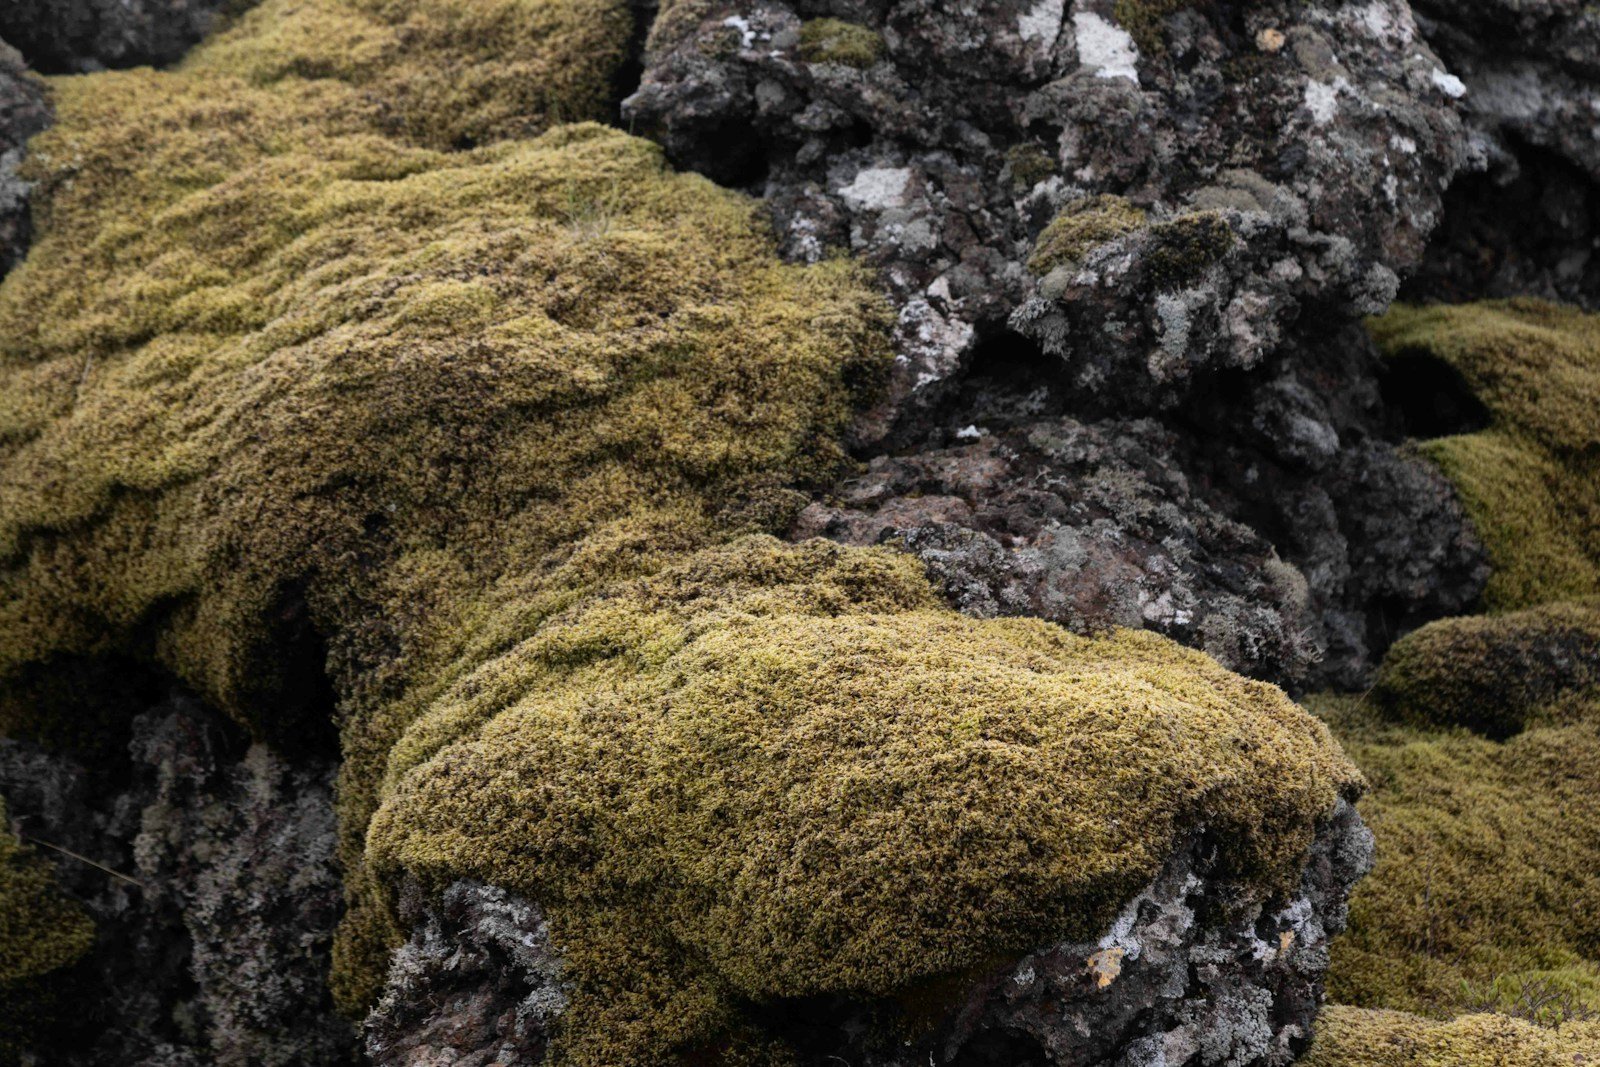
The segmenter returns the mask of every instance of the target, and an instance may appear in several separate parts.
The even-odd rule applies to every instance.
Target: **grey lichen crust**
[[[213,26],[219,14],[243,10],[255,0],[3,0],[0,4],[0,36],[22,50],[35,68],[53,73],[73,73],[150,64],[159,65],[174,62]]]
[[[1281,1067],[1304,1050],[1320,1002],[1329,939],[1345,928],[1347,892],[1372,866],[1372,837],[1350,804],[1341,801],[1313,844],[1298,893],[1287,899],[1265,899],[1217,877],[1215,844],[1198,835],[1176,849],[1156,878],[1125,905],[1115,922],[1095,941],[1049,945],[967,981],[954,998],[943,1001],[919,1034],[886,1041],[870,1006],[846,1001],[793,1006],[801,1067],[843,1063],[871,1067],[1071,1064],[1080,1067]],[[495,887],[460,881],[447,889],[440,904],[417,907],[413,937],[396,955],[384,996],[367,1020],[367,1053],[378,1067],[436,1067],[541,1062],[565,1004],[560,953],[537,906]]]

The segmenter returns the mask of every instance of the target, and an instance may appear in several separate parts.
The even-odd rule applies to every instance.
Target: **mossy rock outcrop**
[[[841,469],[844,424],[887,367],[887,313],[868,276],[844,260],[786,266],[750,200],[669,169],[654,145],[588,122],[546,128],[556,118],[594,117],[626,36],[619,5],[497,0],[269,0],[173,72],[136,71],[55,82],[58,123],[29,153],[39,240],[0,294],[0,730],[43,736],[58,708],[34,682],[55,664],[116,653],[152,660],[266,740],[289,746],[333,715],[344,760],[339,801],[351,906],[337,955],[336,994],[353,1011],[371,1002],[400,935],[398,897],[474,877],[526,893],[548,909],[574,994],[554,1055],[590,1065],[672,1062],[714,1049],[776,999],[907,994],[1055,938],[1092,935],[1155,873],[1180,839],[1215,835],[1225,876],[1265,900],[1293,889],[1317,827],[1361,782],[1323,727],[1280,693],[1150,634],[1077,637],[1043,622],[969,620],[943,609],[916,561],[887,550],[776,542],[807,486]],[[331,699],[290,668],[310,653],[332,684]]]

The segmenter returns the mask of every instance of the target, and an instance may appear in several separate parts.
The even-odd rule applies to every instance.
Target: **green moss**
[[[372,998],[395,940],[397,887],[481,876],[547,905],[575,990],[557,1060],[592,1065],[671,1062],[735,1038],[761,1063],[782,1058],[744,1016],[750,1005],[789,996],[896,992],[1061,933],[1088,934],[1155,870],[1176,837],[1202,824],[1230,843],[1233,874],[1266,893],[1293,878],[1315,822],[1357,779],[1323,729],[1279,693],[1147,633],[1080,639],[1042,622],[966,620],[943,610],[917,564],[901,553],[733,536],[784,520],[806,482],[832,477],[847,459],[838,441],[858,394],[888,364],[888,313],[865,273],[846,262],[783,265],[752,201],[668,169],[654,145],[587,123],[453,153],[440,146],[510,135],[546,119],[485,81],[450,109],[433,47],[464,57],[526,13],[577,18],[584,32],[516,34],[504,46],[537,68],[611,26],[612,6],[452,1],[419,5],[270,1],[174,72],[139,71],[57,81],[59,122],[29,153],[40,239],[0,293],[0,688],[64,657],[148,656],[266,738],[292,738],[301,723],[285,718],[284,619],[301,620],[327,645],[344,757],[339,802],[350,907],[336,950],[336,993],[353,1010]]]
[[[1360,809],[1377,837],[1378,856],[1375,871],[1356,888],[1351,901],[1350,929],[1333,945],[1329,999],[1363,1007],[1381,1007],[1443,1017],[1488,1006],[1507,1011],[1523,987],[1544,984],[1562,992],[1580,1007],[1600,1011],[1600,807],[1600,705],[1592,702],[1559,725],[1537,725],[1501,743],[1470,732],[1396,724],[1354,698],[1320,698],[1308,705],[1324,717],[1373,787]]]
[[[48,1023],[51,996],[50,977],[80,959],[90,947],[95,932],[91,921],[78,904],[63,895],[55,883],[51,866],[25,847],[10,830],[4,806],[0,801],[0,1058],[16,1053],[21,1043]]]
[[[1377,703],[1414,724],[1461,725],[1501,739],[1522,730],[1533,716],[1551,712],[1557,703],[1600,696],[1600,599],[1583,602],[1562,602],[1502,615],[1447,619],[1433,622],[1402,638],[1387,653],[1372,692]]]
[[[1078,261],[1097,246],[1139,229],[1145,225],[1145,213],[1122,198],[1108,195],[1101,195],[1071,202],[1044,228],[1036,242],[1027,264],[1029,271],[1041,276],[1060,266]]]
[[[1037,145],[1030,142],[1015,145],[1006,153],[1006,163],[1012,185],[1020,190],[1028,190],[1058,173],[1057,161]]]
[[[802,56],[808,63],[834,63],[863,69],[874,65],[882,56],[885,45],[881,35],[868,27],[832,18],[809,19],[802,25],[800,43]]]
[[[428,147],[462,147],[536,133],[555,123],[604,118],[608,111],[614,73],[625,57],[632,18],[625,0],[265,0],[189,59],[185,67],[194,72],[236,76],[255,86],[331,79],[356,90],[357,102],[380,131]]]
[[[1433,358],[1452,366],[1491,413],[1492,423],[1484,431],[1429,441],[1423,447],[1457,487],[1495,566],[1484,596],[1491,610],[1509,610],[1557,600],[1600,594],[1600,419],[1600,316],[1527,299],[1451,307],[1397,308],[1371,324],[1373,334],[1390,359]]]
[[[1113,9],[1113,17],[1129,34],[1142,54],[1149,56],[1162,56],[1167,50],[1164,35],[1166,21],[1169,16],[1186,7],[1194,6],[1194,0],[1116,0]]]
[[[1491,1014],[1474,1014],[1445,1023],[1399,1012],[1332,1006],[1319,1015],[1313,1047],[1301,1063],[1306,1067],[1573,1067],[1600,1061],[1600,1021],[1574,1021],[1549,1029],[1525,1021]]]
[[[1151,245],[1144,261],[1159,289],[1178,288],[1192,282],[1209,267],[1223,258],[1236,242],[1233,230],[1220,214],[1208,211],[1187,214],[1149,227]]]

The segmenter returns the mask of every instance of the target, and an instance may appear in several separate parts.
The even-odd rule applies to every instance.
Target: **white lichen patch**
[[[749,21],[744,17],[737,15],[731,15],[723,20],[723,25],[728,26],[738,31],[741,35],[741,47],[747,49],[753,46],[756,38],[756,34]]]
[[[1432,83],[1449,97],[1457,100],[1466,94],[1466,87],[1460,78],[1436,67],[1431,74]]]
[[[1131,36],[1122,28],[1093,12],[1077,11],[1073,16],[1080,65],[1093,71],[1097,78],[1124,78],[1138,82],[1137,63],[1139,55]]]
[[[1060,31],[1064,17],[1065,0],[1039,0],[1033,7],[1018,15],[1018,34],[1024,41],[1048,45],[1054,42]]]
[[[904,205],[906,191],[911,179],[911,169],[900,167],[869,167],[858,172],[852,182],[839,190],[839,194],[851,206],[857,209],[874,210],[880,211]]]
[[[1331,82],[1307,81],[1304,94],[1304,104],[1316,125],[1324,125],[1332,121],[1338,109],[1337,96],[1350,88],[1348,81],[1342,77],[1337,77]]]

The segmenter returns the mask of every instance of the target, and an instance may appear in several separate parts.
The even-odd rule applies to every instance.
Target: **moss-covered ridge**
[[[585,46],[615,30],[616,5],[502,0],[270,0],[172,73],[141,71],[56,81],[59,124],[32,147],[39,241],[0,294],[0,729],[37,729],[31,678],[67,657],[137,654],[155,660],[266,738],[290,742],[306,729],[286,649],[325,648],[345,761],[339,794],[351,906],[338,949],[337,993],[358,1009],[381,983],[403,885],[478,876],[524,891],[547,906],[576,991],[556,1056],[588,1065],[671,1062],[745,1034],[744,1005],[802,993],[889,993],[1055,936],[1090,932],[1157,867],[1177,836],[1204,827],[1228,845],[1225,874],[1270,892],[1289,886],[1316,823],[1358,780],[1324,730],[1275,689],[1233,677],[1202,656],[1145,634],[1077,638],[1042,623],[968,621],[945,611],[909,557],[755,536],[785,526],[805,483],[834,473],[850,408],[884,371],[887,311],[851,264],[782,265],[750,201],[665,167],[656,147],[591,123],[516,138],[553,117],[492,76],[441,83],[439,54],[497,54],[603,85],[616,52]]]
[[[1326,1009],[1319,1018],[1318,1032],[1309,1054],[1300,1062],[1306,1067],[1580,1067],[1600,1060],[1600,1021],[1574,1021],[1552,1027],[1492,1014],[1474,1014],[1446,1022],[1396,1012],[1335,1006]]]

